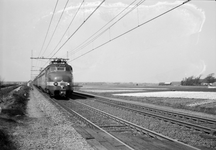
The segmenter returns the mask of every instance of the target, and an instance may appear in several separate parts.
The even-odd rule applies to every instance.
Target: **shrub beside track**
[[[13,149],[14,150],[16,149],[15,145],[12,141],[11,129],[17,126],[18,124],[18,122],[16,122],[24,117],[25,117],[26,112],[26,108],[28,100],[29,94],[29,87],[25,86],[23,86],[19,89],[21,90],[9,92],[10,91],[16,88],[17,88],[17,86],[15,87],[11,87],[10,89],[6,89],[3,91],[1,91],[1,97],[5,96],[3,97],[5,98],[1,98],[0,104],[1,108],[0,119],[0,144],[1,150],[9,150]]]

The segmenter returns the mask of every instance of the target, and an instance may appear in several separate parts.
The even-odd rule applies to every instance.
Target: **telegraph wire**
[[[73,50],[71,51],[76,51],[78,49],[82,49],[86,46],[85,45],[87,46],[89,44],[86,44],[90,42],[88,40],[90,39],[104,28],[110,23],[114,20],[120,15],[134,3],[138,0],[135,0],[126,7],[113,18],[103,26],[97,31],[87,39],[78,46]],[[102,32],[101,34],[105,32],[106,31]],[[95,41],[96,36],[94,39]]]
[[[61,16],[60,16],[58,21],[55,27],[54,32],[53,32],[51,37],[43,53],[41,54],[43,55],[47,49],[50,44],[50,43],[52,40],[58,26],[63,15],[68,4],[69,0],[67,0],[67,1],[61,14]]]
[[[75,50],[73,54],[81,50],[94,41],[99,37],[113,26],[127,15],[140,5],[146,0],[141,0],[132,8],[130,9],[132,10],[130,10],[122,16],[112,24],[99,34],[92,39],[87,42],[81,46],[78,47],[80,48],[75,49],[76,51]],[[99,32],[98,30],[94,35]],[[92,34],[92,36],[87,39],[89,39],[93,36]]]
[[[159,15],[158,15],[155,17],[154,17],[151,19],[145,22],[144,22],[137,26],[121,34],[106,42],[105,42],[102,44],[98,46],[83,54],[77,57],[70,61],[69,62],[76,60],[81,57],[101,47],[111,42],[112,41],[113,41],[123,36],[136,29],[156,19],[176,9],[179,7],[180,7],[185,4],[191,1],[192,0],[189,0],[185,1],[182,3],[170,9],[169,10],[164,12]]]
[[[46,33],[42,46],[41,51],[40,49],[39,57],[43,48],[48,35],[48,33],[50,29],[51,24],[56,10],[59,0],[57,0],[55,5],[51,19]]]
[[[64,43],[60,46],[58,50],[54,53],[52,57],[66,44],[74,35],[86,22],[96,11],[105,1],[106,0],[103,0],[91,14],[84,20],[82,24],[80,24],[80,25],[73,33]]]

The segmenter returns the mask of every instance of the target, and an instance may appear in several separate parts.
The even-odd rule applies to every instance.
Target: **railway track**
[[[142,129],[143,127],[137,125],[129,122],[123,123],[123,119],[116,117],[107,113],[96,109],[90,106],[84,105],[81,103],[76,102],[82,100],[88,101],[92,101],[90,100],[97,101],[99,96],[86,93],[79,93],[75,92],[72,97],[72,99],[68,99],[63,101],[55,100],[51,99],[52,103],[53,103],[62,109],[67,112],[68,116],[79,118],[79,120],[88,126],[88,127],[84,129],[76,128],[77,131],[86,139],[89,144],[89,142],[97,149],[154,149],[152,150],[161,149],[170,149],[174,150],[183,149],[199,149],[179,141],[162,135],[151,131],[146,128]],[[106,100],[107,102],[107,97],[99,98],[104,100],[103,101],[99,100],[101,104]],[[114,99],[110,101],[117,101]],[[122,105],[121,103],[116,105]],[[81,109],[82,106],[85,109]],[[89,113],[93,111],[95,113]],[[119,121],[115,120],[119,118]],[[100,143],[103,146],[101,148]],[[109,101],[108,104],[112,102]]]
[[[183,150],[181,149],[187,150],[198,149],[194,147],[183,143],[171,138],[162,135],[155,132],[142,127],[135,124],[122,119],[100,110],[84,104],[77,101],[72,100],[70,101],[60,101],[52,100],[55,104],[61,107],[66,110],[73,115],[75,115],[88,125],[91,129],[96,130],[98,131],[96,132],[102,132],[108,136],[116,140],[115,144],[113,144],[118,146],[113,149],[150,149],[154,150],[158,149],[177,150]],[[95,137],[90,137],[92,138],[88,138],[88,139],[92,139]]]
[[[95,100],[97,101],[109,105],[123,109],[127,109],[127,110],[135,112],[149,117],[153,117],[158,119],[170,122],[177,125],[184,126],[191,129],[213,136],[216,136],[216,120],[200,117],[187,114],[180,113],[173,111],[164,110],[156,108],[144,106],[142,104],[142,106],[130,103],[131,102],[124,102],[120,99],[113,98],[95,95],[89,94],[90,95],[79,93],[76,93],[81,95],[79,96],[93,96],[98,99]]]
[[[82,137],[86,139],[86,141],[96,149],[101,150],[107,150],[111,149],[120,150],[135,150],[127,144],[123,142],[117,138],[107,132],[80,114],[74,110],[72,106],[77,106],[73,103],[64,101],[61,101],[51,98],[46,97],[50,100],[50,101],[60,109],[67,113],[67,116],[72,116],[73,120],[75,117],[85,124],[85,127],[74,127],[82,136]],[[73,94],[76,98],[76,99],[81,97],[82,98],[87,98],[82,96]],[[70,100],[73,101],[73,99]]]

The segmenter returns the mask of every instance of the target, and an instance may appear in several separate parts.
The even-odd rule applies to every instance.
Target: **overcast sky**
[[[64,45],[60,50],[59,47],[68,39],[99,4],[102,0],[98,1],[92,0],[85,0],[85,1],[66,34],[62,41],[57,48],[58,52],[54,57],[66,57],[68,50],[70,62],[74,70],[74,82],[92,82],[96,81],[103,82],[163,82],[180,81],[185,77],[202,75],[204,77],[211,73],[216,73],[216,2],[212,0],[194,0],[148,23],[143,25],[129,33],[81,57],[81,55],[127,31],[172,8],[180,4],[180,1],[170,0],[148,0],[118,22],[97,39],[84,48],[77,51],[77,47],[89,37],[97,31],[114,17],[134,0],[106,0],[103,4]],[[81,0],[70,0],[64,12],[57,29],[49,45],[47,45],[54,30],[65,4],[68,0],[59,0],[54,17],[43,48],[42,47],[49,24],[57,0],[0,0],[0,77],[7,81],[25,81],[30,80],[31,74],[31,51],[33,51],[33,56],[51,57],[53,51],[70,23],[80,5]],[[33,60],[33,69],[37,70],[41,67],[46,67],[46,61],[42,60]],[[37,75],[40,72],[32,72]]]

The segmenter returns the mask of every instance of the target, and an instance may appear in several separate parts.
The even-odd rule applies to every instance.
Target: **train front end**
[[[54,97],[58,96],[65,97],[69,97],[73,91],[73,80],[72,67],[65,62],[60,61],[56,63],[53,62],[50,66],[47,72],[47,91],[50,95]]]

